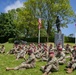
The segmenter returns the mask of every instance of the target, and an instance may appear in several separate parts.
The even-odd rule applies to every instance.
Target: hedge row
[[[64,38],[65,42],[71,43],[74,43],[75,42],[75,38],[73,37],[66,37]]]
[[[12,43],[16,40],[20,40],[18,41],[23,40],[29,42],[38,42],[38,38],[37,37],[31,38],[19,37],[21,38],[9,38],[7,41],[7,38],[0,37],[0,43],[3,43],[9,41],[7,42]],[[66,35],[64,39],[66,43],[67,42],[74,43],[75,42],[75,38],[71,37],[66,37]],[[40,40],[42,43],[47,42],[47,37],[41,37]],[[54,42],[54,37],[49,37],[49,42]]]
[[[15,38],[11,38],[7,41],[10,43],[12,43],[16,40],[21,41],[21,40],[29,42],[38,42],[38,38],[37,37],[35,38],[28,38],[22,37],[24,38],[17,38],[19,39]],[[47,40],[47,38],[45,37],[40,37],[40,42],[46,42]]]
[[[4,43],[8,41],[8,38],[6,37],[0,37],[0,43]]]

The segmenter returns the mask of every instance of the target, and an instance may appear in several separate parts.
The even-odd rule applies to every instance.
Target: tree
[[[0,37],[5,38],[7,40],[10,38],[16,37],[18,33],[18,32],[13,21],[14,19],[13,15],[14,17],[14,15],[9,12],[7,13],[1,13],[0,16]]]
[[[44,27],[45,27],[47,34],[48,37],[51,35],[52,31],[55,27],[55,25],[56,17],[59,16],[62,21],[61,22],[61,27],[67,27],[67,24],[72,22],[70,18],[73,18],[74,13],[70,5],[70,4],[69,0],[27,0],[24,4],[25,8],[29,11],[30,11],[31,16],[32,14],[31,18],[35,20],[36,18],[39,19],[37,18],[42,18]]]
[[[15,22],[17,26],[18,29],[24,34],[25,34],[26,37],[30,36],[31,37],[35,37],[33,36],[37,37],[38,33],[38,23],[36,18],[34,18],[34,16],[30,13],[31,12],[27,10],[29,9],[24,8],[20,8],[20,9],[17,13],[18,16],[16,22]]]
[[[68,38],[69,37],[74,37],[74,34],[69,34]]]

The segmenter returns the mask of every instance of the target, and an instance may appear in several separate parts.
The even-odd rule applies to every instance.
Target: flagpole
[[[40,43],[40,29],[39,27],[39,32],[38,39],[38,43]]]
[[[38,21],[39,25],[38,26],[39,31],[38,34],[38,43],[40,43],[40,35],[41,23],[41,18],[39,18]]]

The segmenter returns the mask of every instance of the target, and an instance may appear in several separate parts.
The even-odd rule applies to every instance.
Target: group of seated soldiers
[[[18,60],[20,58],[24,58],[25,61],[20,64],[20,65],[13,68],[11,68],[7,67],[6,70],[6,71],[13,70],[25,69],[34,68],[36,67],[36,62],[39,61],[44,61],[48,63],[44,66],[41,66],[40,70],[43,72],[43,75],[47,75],[52,73],[53,71],[57,72],[55,71],[59,71],[59,65],[61,65],[66,64],[67,61],[67,64],[67,65],[64,70],[66,70],[67,73],[69,73],[73,72],[76,68],[76,46],[71,47],[68,43],[63,49],[61,45],[62,44],[58,44],[55,48],[52,43],[51,45],[50,43],[49,47],[46,43],[40,44],[42,43],[37,44],[39,45],[32,43],[28,45],[24,43],[20,44],[14,44],[12,49],[8,52],[6,53],[9,54],[14,54],[16,56],[16,60]],[[29,55],[28,59],[26,59],[26,55]],[[69,58],[70,60],[68,61],[65,59]]]

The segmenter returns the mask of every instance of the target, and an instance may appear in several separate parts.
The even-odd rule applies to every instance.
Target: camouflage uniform
[[[20,49],[22,50],[18,53],[16,58],[19,59],[20,58],[24,58],[25,60],[25,57],[26,51],[22,49]]]
[[[17,54],[17,59],[22,58],[26,59],[25,58],[25,55],[27,51],[27,45],[26,47],[24,43],[21,48],[20,49],[20,50]]]
[[[53,51],[53,45],[51,43],[48,49],[50,53],[50,51]]]
[[[54,56],[53,58],[49,58],[47,65],[41,67],[41,70],[44,72],[48,73],[54,71],[58,71],[59,70],[59,66],[57,58]],[[46,74],[45,73],[45,75],[46,75]]]
[[[41,54],[41,58],[42,56],[41,60],[43,61],[47,61],[48,59],[48,51],[47,46],[44,46],[44,48]]]
[[[41,58],[43,50],[43,46],[40,44],[39,43],[37,50],[34,54],[35,54],[36,58],[39,58],[37,59]]]
[[[3,44],[0,50],[0,53],[5,53],[5,46]]]
[[[61,49],[62,47],[63,46],[59,43],[54,50],[55,54],[56,56],[60,47]]]
[[[71,60],[69,61],[67,67],[66,65],[67,70],[66,68],[67,72],[67,73],[71,73],[72,71],[76,69],[76,46],[74,46],[74,50],[72,51]]]
[[[30,68],[34,68],[35,66],[35,58],[34,54],[31,54],[29,58],[26,62],[24,62],[20,65],[14,68],[14,70],[18,70],[23,68],[27,69]]]
[[[71,60],[68,64],[68,67],[72,67],[74,70],[76,67],[76,50],[73,50],[72,52],[72,56]]]
[[[68,43],[65,48],[65,53],[67,54],[71,53],[72,50],[71,49],[70,45]]]
[[[26,62],[21,63],[20,65],[14,68],[6,68],[6,71],[10,70],[14,70],[25,69],[34,68],[35,66],[35,61],[36,63],[35,57],[33,53],[31,53],[29,57],[26,61]]]
[[[59,64],[64,64],[66,60],[65,55],[65,54],[62,50],[62,48],[59,48],[57,53],[56,56],[59,62]]]
[[[13,48],[8,52],[6,53],[9,54],[16,54],[18,49],[19,49],[19,45],[13,45]]]

